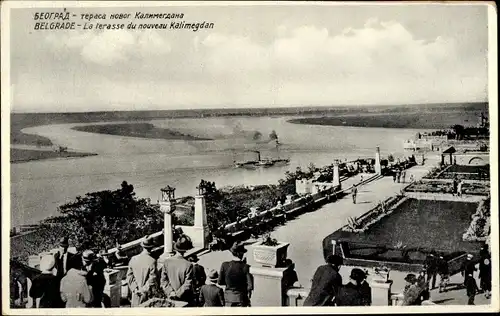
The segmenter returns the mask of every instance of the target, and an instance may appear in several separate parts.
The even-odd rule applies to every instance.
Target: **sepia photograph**
[[[331,313],[472,312],[499,311],[498,213],[497,14],[494,2],[235,2],[3,1],[1,22],[2,60],[2,313],[9,315],[94,315],[181,314],[185,315]]]

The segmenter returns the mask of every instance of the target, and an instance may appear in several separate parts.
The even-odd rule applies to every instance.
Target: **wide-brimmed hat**
[[[217,282],[219,276],[217,271],[213,269],[212,269],[208,272],[207,277],[208,279],[213,282]]]
[[[411,274],[411,273],[407,275],[404,279],[406,281],[410,283],[415,283],[417,279],[416,278],[415,274]]]
[[[85,250],[82,254],[82,256],[83,260],[88,262],[91,261],[95,260],[96,256],[94,252],[91,250]]]
[[[147,238],[146,238],[141,242],[141,246],[144,248],[149,249],[154,248],[155,245],[153,243],[151,239]]]
[[[185,252],[193,248],[193,246],[191,240],[185,236],[182,236],[178,238],[173,247],[175,251],[181,252]]]
[[[242,243],[236,242],[235,242],[230,249],[230,252],[233,254],[242,253],[246,253],[247,251],[247,250]]]
[[[359,282],[363,281],[366,277],[364,271],[358,268],[355,268],[351,270],[350,278],[355,281]]]
[[[68,237],[64,237],[60,238],[59,242],[59,246],[64,247],[69,247],[69,242]]]

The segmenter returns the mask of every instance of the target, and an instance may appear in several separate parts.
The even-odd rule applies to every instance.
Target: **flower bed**
[[[374,224],[386,216],[392,213],[397,207],[404,199],[404,195],[400,195],[388,198],[387,200],[381,202],[374,208],[368,212],[357,218],[349,218],[347,224],[342,229],[342,230],[355,233],[361,233],[367,230]]]
[[[453,193],[453,183],[449,182],[426,180],[428,181],[422,181],[416,182],[407,187],[406,190],[408,192],[436,193],[449,194]],[[463,194],[474,195],[488,195],[490,191],[490,187],[488,183],[464,183],[462,190]]]
[[[333,240],[337,246],[341,245],[346,257],[367,260],[390,262],[423,263],[428,252],[435,251],[442,253],[449,259],[466,252],[476,253],[480,247],[480,242],[463,241],[462,236],[470,224],[472,214],[476,213],[478,202],[471,202],[436,200],[422,200],[411,198],[404,198],[399,205],[395,207],[389,216],[385,216],[373,224],[362,233],[357,233],[340,229],[323,239],[323,252],[325,257],[333,251]]]

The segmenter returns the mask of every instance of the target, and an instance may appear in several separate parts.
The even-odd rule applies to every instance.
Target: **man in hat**
[[[342,285],[342,278],[339,272],[339,270],[343,263],[343,258],[337,255],[329,255],[326,259],[326,264],[318,267],[313,277],[311,289],[308,296],[304,302],[304,306],[330,306],[334,305],[334,299],[337,295],[339,290]]]
[[[417,305],[421,305],[421,289],[418,284],[416,275],[410,273],[404,279],[407,283],[405,287],[405,289],[403,293],[403,298],[402,305],[404,306]]]
[[[184,236],[180,236],[173,246],[175,254],[171,257],[165,259],[160,265],[160,284],[162,289],[167,297],[176,300],[188,302],[188,306],[193,306],[195,302],[193,286],[193,265],[184,256],[187,251],[193,248],[192,243],[189,239]]]
[[[81,262],[77,262],[77,256],[73,254],[68,252],[69,244],[68,237],[64,237],[60,239],[58,252],[54,253],[55,262],[56,276],[61,280],[67,272],[71,268],[73,264],[78,264]]]
[[[188,257],[188,261],[192,262],[193,268],[193,290],[195,297],[196,301],[199,297],[199,293],[200,289],[205,283],[207,279],[207,278],[204,267],[198,264],[199,259],[198,258],[196,254],[193,254]]]
[[[430,253],[427,257],[424,264],[425,268],[425,272],[427,276],[427,282],[430,286],[430,290],[432,290],[435,288],[437,276],[437,259],[434,253]]]
[[[211,269],[208,274],[208,280],[207,284],[202,285],[199,296],[199,306],[204,307],[221,307],[225,306],[225,302],[223,289],[216,285],[219,277],[218,271]]]
[[[98,260],[95,254],[92,250],[85,250],[82,254],[82,258],[84,270],[87,272],[86,277],[87,283],[90,287],[92,292],[93,299],[89,305],[91,307],[102,307],[102,302],[104,289],[106,281],[104,275],[105,263],[104,265],[103,261]]]
[[[370,285],[368,284],[367,279],[368,272],[366,271],[367,270],[363,271],[363,280],[361,283],[360,289],[359,290],[361,294],[361,297],[363,306],[371,306],[372,302],[372,293]]]
[[[225,293],[225,302],[226,306],[235,307],[250,307],[250,302],[251,294],[253,290],[253,280],[249,270],[249,266],[244,258],[244,256],[247,251],[243,245],[236,241],[230,249],[233,258],[231,261],[223,262],[221,265],[218,283],[219,285],[226,286]]]
[[[355,268],[351,270],[350,277],[351,281],[345,285],[340,288],[335,300],[337,306],[363,306],[364,304],[362,295],[360,290],[361,288],[361,284],[364,280],[365,276],[364,272],[360,268]]]
[[[150,239],[146,238],[141,244],[143,251],[139,254],[131,258],[128,265],[127,278],[127,282],[131,292],[132,292],[131,305],[132,307],[136,307],[149,299],[153,291],[158,286],[157,269],[156,260],[151,255],[151,251],[154,247],[154,246]]]

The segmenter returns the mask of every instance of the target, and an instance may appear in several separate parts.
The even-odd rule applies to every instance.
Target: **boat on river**
[[[257,154],[257,160],[252,160],[240,162],[234,162],[235,167],[240,168],[258,168],[256,167],[266,168],[274,166],[282,166],[286,165],[290,163],[290,158],[279,158],[279,148],[280,144],[276,138],[276,146],[278,153],[278,158],[261,158],[261,151],[252,151]]]

